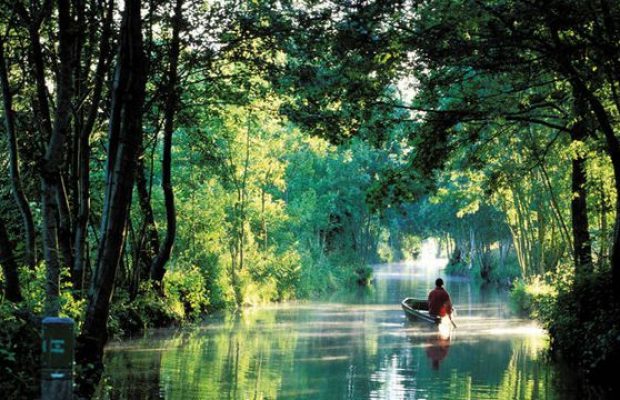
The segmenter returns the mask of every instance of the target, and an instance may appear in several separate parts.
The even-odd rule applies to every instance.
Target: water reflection
[[[327,301],[274,306],[248,310],[240,314],[222,314],[211,318],[201,327],[184,332],[154,331],[144,338],[112,344],[107,350],[105,380],[97,392],[100,399],[462,399],[544,399],[569,398],[554,385],[556,373],[540,356],[547,345],[547,335],[532,323],[512,317],[506,305],[506,294],[493,288],[478,288],[467,281],[446,279],[446,286],[458,310],[455,320],[459,327],[443,333],[425,323],[409,323],[400,310],[399,301],[406,296],[424,297],[433,286],[437,272],[409,265],[378,266],[374,287],[370,290],[335,296]]]
[[[428,340],[426,352],[427,357],[431,360],[432,367],[434,370],[438,370],[441,362],[445,359],[448,353],[450,345],[450,337],[440,333],[435,334],[437,335],[431,335]]]

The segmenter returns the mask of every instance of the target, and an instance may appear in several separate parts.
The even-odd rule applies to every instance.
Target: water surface
[[[559,373],[544,359],[549,337],[535,323],[512,316],[507,305],[507,293],[495,288],[483,288],[466,280],[444,279],[458,311],[454,319],[459,328],[449,330],[447,324],[440,331],[424,323],[408,323],[398,303],[405,297],[426,297],[440,271],[420,265],[390,264],[376,267],[373,288],[323,300],[249,309],[240,314],[222,313],[207,319],[202,326],[187,331],[161,330],[149,332],[146,337],[111,344],[106,351],[106,371],[98,396],[102,399],[411,399],[566,399],[571,397],[569,391],[561,388]]]

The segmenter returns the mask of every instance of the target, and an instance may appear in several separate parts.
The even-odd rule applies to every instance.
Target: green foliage
[[[541,276],[534,276],[521,279],[517,279],[513,284],[510,295],[510,300],[513,310],[522,315],[538,318],[548,313],[552,303],[556,301],[558,291]]]
[[[465,260],[457,262],[449,262],[445,269],[445,273],[449,275],[458,276],[469,277],[473,277],[475,278],[479,276],[478,272],[480,271],[477,267],[475,271],[469,268],[469,264]]]
[[[511,300],[517,309],[523,313],[527,313],[540,320],[551,335],[552,349],[557,351],[573,365],[577,365],[584,378],[592,384],[609,387],[616,383],[609,380],[617,369],[620,358],[620,309],[610,284],[611,274],[608,269],[573,276],[569,268],[561,268],[557,273],[547,275],[544,279],[537,277],[516,282],[511,294]]]
[[[194,266],[186,268],[179,268],[168,272],[164,278],[164,283],[165,297],[168,298],[178,300],[182,306],[183,310],[183,319],[196,320],[206,313],[210,305],[208,293],[206,287],[205,278],[198,268]],[[175,304],[174,308],[179,307]]]
[[[484,261],[490,268],[490,272],[486,279],[481,277],[481,272],[482,266],[480,262],[481,258],[476,256],[472,261],[469,255],[464,256],[460,261],[450,260],[446,266],[445,272],[449,275],[468,277],[477,280],[483,280],[487,282],[491,282],[504,287],[510,287],[513,285],[518,285],[522,278],[522,272],[518,263],[516,255],[512,251],[502,262],[500,253],[498,248],[492,248],[488,253],[484,255]],[[530,279],[527,276],[525,280]]]
[[[492,251],[491,255],[492,259],[491,263],[492,267],[489,280],[505,286],[511,286],[515,280],[523,276],[516,256],[513,252],[505,259],[502,266],[499,260],[499,251]]]
[[[108,324],[110,334],[125,336],[131,335],[151,327],[163,327],[181,323],[185,317],[183,305],[179,299],[166,296],[162,297],[153,290],[149,281],[142,284],[138,295],[135,299],[131,300],[126,292],[122,291],[117,291],[112,307]]]
[[[552,343],[555,348],[561,351],[562,355],[578,366],[585,372],[589,380],[601,384],[610,384],[608,380],[618,368],[620,357],[620,308],[610,285],[611,275],[609,271],[603,271],[577,277],[571,289],[566,288],[559,291],[556,303],[549,313],[541,316],[552,336]]]
[[[0,346],[0,391],[6,398],[17,399],[28,399],[36,397],[38,393],[40,370],[39,371],[41,342],[40,335],[40,320],[34,316],[31,311],[26,308],[18,307],[7,301],[1,301],[0,306]]]
[[[130,334],[146,328],[178,324],[217,309],[314,296],[352,285],[367,285],[372,278],[368,263],[415,258],[425,237],[441,238],[453,254],[460,255],[447,266],[446,272],[509,285],[517,277],[512,294],[516,307],[548,322],[556,331],[558,346],[571,350],[575,345],[563,332],[576,331],[578,323],[557,310],[571,311],[595,290],[587,280],[568,285],[556,283],[571,276],[564,268],[572,253],[570,164],[578,156],[587,158],[587,199],[595,266],[602,268],[609,257],[616,198],[607,143],[601,136],[606,121],[613,126],[607,137],[617,137],[617,35],[614,27],[620,11],[616,2],[557,1],[544,8],[535,3],[501,0],[490,2],[431,0],[423,2],[283,2],[274,8],[271,1],[213,2],[202,8],[188,6],[185,21],[188,25],[180,66],[183,79],[174,136],[172,173],[178,226],[174,252],[165,277],[162,297],[146,282],[127,284],[130,275],[145,280],[135,255],[143,246],[141,208],[134,204],[109,324],[112,333]],[[161,129],[169,45],[169,9],[160,3],[148,9],[149,30],[146,42],[149,64],[143,161],[152,168],[152,205],[157,224],[165,220],[158,138]],[[28,46],[27,28],[19,23],[9,26],[6,39],[10,85],[15,96],[26,191],[30,199],[39,197],[36,166],[40,164],[36,120],[31,120],[32,84],[22,69]],[[91,137],[91,218],[99,218],[106,175],[100,159],[106,158],[105,124],[97,118]],[[43,266],[22,273],[23,309],[40,316],[45,292]],[[56,58],[56,18],[42,18],[40,31],[47,49],[44,76],[52,76]],[[81,322],[84,302],[72,296],[68,273],[63,270],[61,292],[62,314]],[[88,113],[92,83],[88,76],[72,102],[84,105],[72,118],[69,139]],[[24,327],[16,312],[3,306],[7,333],[18,334]],[[66,171],[72,211],[79,209],[77,171]],[[570,141],[570,130],[581,118],[588,129],[586,140]],[[21,235],[16,211],[7,206],[11,237]],[[602,328],[602,318],[582,315],[592,335]],[[93,25],[82,56],[89,55],[101,27]],[[2,200],[9,196],[7,179],[0,181]],[[17,356],[14,350],[0,350],[6,362]],[[584,116],[575,110],[576,99],[586,103]],[[597,369],[607,361],[585,355]],[[41,221],[40,204],[32,204],[36,222]],[[108,101],[101,101],[101,116],[108,116]],[[80,60],[86,71],[94,70],[91,60]],[[604,334],[601,343],[613,346],[612,339]],[[17,244],[16,255],[23,253],[23,243]],[[60,89],[50,84],[50,97]],[[212,40],[204,41],[201,33],[208,32]]]
[[[122,289],[116,291],[108,325],[110,333],[114,335],[126,336],[141,332],[148,328],[153,328],[179,325],[187,321],[195,321],[205,314],[210,304],[204,277],[195,266],[168,272],[164,277],[163,285],[164,289],[163,296],[155,291],[150,282],[143,282],[137,295],[134,299],[130,299],[129,294]]]
[[[406,259],[409,258],[416,259],[419,255],[421,250],[422,242],[421,237],[414,235],[405,235],[402,239],[402,245],[401,247]]]

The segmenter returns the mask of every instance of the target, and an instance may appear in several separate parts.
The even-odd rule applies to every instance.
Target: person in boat
[[[429,314],[432,315],[443,317],[447,315],[451,315],[452,311],[452,305],[450,297],[447,291],[443,287],[444,284],[443,279],[439,278],[435,280],[436,287],[429,293],[428,298]]]

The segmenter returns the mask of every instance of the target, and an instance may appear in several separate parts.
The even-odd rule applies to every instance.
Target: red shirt
[[[442,317],[446,315],[446,314],[450,314],[452,310],[450,297],[448,293],[443,288],[439,287],[431,291],[428,296],[429,310],[429,314],[437,315]]]

